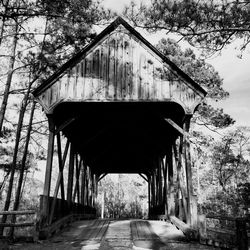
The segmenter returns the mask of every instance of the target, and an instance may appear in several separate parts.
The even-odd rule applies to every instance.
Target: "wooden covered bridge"
[[[98,181],[109,173],[138,173],[148,182],[149,218],[172,218],[172,222],[181,227],[182,223],[189,228],[197,229],[197,209],[196,198],[193,193],[190,148],[188,134],[191,118],[197,107],[206,95],[206,91],[154,47],[126,22],[119,17],[101,33],[87,46],[64,65],[33,92],[35,98],[42,106],[48,118],[50,135],[49,135],[47,160],[44,189],[41,199],[39,230],[43,232],[71,216],[95,217],[96,213],[95,204],[97,193]],[[56,184],[52,191],[51,182],[52,172],[59,168]],[[58,155],[57,165],[53,161],[55,148]],[[70,164],[65,164],[67,156]],[[66,143],[61,142],[66,139]]]

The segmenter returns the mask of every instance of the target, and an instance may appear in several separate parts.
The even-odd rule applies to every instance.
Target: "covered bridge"
[[[154,47],[123,19],[119,17],[105,29],[88,45],[79,53],[66,63],[47,80],[40,85],[33,93],[37,102],[41,104],[48,118],[50,133],[49,137],[44,192],[41,198],[41,210],[40,227],[45,228],[70,214],[95,214],[95,203],[98,181],[108,173],[139,173],[148,183],[149,205],[149,216],[153,218],[162,215],[168,216],[172,215],[191,226],[196,226],[196,200],[193,194],[191,176],[190,146],[187,136],[192,115],[207,93],[186,74]],[[57,147],[59,171],[55,190],[51,190],[51,182],[52,170],[58,167],[53,165],[53,155],[56,143]],[[67,143],[62,143],[62,136],[67,139]],[[69,160],[68,167],[65,163],[68,154]]]

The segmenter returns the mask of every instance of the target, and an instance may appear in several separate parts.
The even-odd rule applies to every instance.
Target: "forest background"
[[[147,37],[159,31],[160,36],[155,45],[159,50],[209,92],[193,118],[190,137],[192,148],[193,182],[198,199],[199,212],[226,215],[240,216],[249,213],[250,193],[249,165],[250,155],[250,126],[235,126],[235,119],[218,107],[217,103],[229,98],[229,93],[223,88],[223,80],[214,67],[207,62],[210,56],[219,53],[236,41],[238,45],[236,49],[238,56],[243,58],[248,53],[250,40],[250,2],[238,0],[225,1],[198,1],[194,0],[182,1],[153,1],[139,4],[132,3],[122,9],[122,15],[139,31],[143,30]],[[95,38],[97,31],[106,26],[114,20],[116,13],[106,7],[105,2],[73,0],[62,1],[36,0],[0,0],[0,55],[1,59],[0,72],[0,174],[0,210],[37,209],[39,204],[39,194],[42,194],[48,133],[47,120],[40,106],[33,102],[32,90],[70,58]],[[99,203],[104,196],[106,206],[105,217],[142,217],[147,215],[147,188],[145,180],[138,176],[121,175],[115,176],[109,175],[100,182],[99,189]],[[54,168],[54,177],[58,168]],[[128,189],[128,182],[132,190]]]

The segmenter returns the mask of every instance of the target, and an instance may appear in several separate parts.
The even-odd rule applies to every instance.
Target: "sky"
[[[230,115],[236,121],[235,126],[250,126],[250,46],[243,54],[243,58],[241,59],[237,57],[239,51],[235,50],[236,43],[232,45],[222,51],[221,55],[208,59],[207,62],[214,66],[215,70],[217,70],[222,78],[225,80],[223,86],[225,90],[229,92],[229,97],[225,100],[212,104],[219,108],[223,108],[224,112]],[[120,14],[124,6],[129,4],[130,0],[103,0],[102,5]],[[143,36],[153,44],[157,44],[157,41],[161,39],[163,34],[159,34],[149,35],[144,31],[138,30],[141,34]],[[135,0],[133,1],[139,3],[141,0]],[[143,0],[144,2],[148,2],[148,0]]]

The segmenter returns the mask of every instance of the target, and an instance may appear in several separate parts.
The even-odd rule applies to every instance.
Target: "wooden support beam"
[[[69,140],[67,140],[67,141],[64,152],[63,158],[62,159],[61,149],[61,145],[60,134],[57,134],[58,152],[59,172],[55,188],[54,193],[53,200],[50,213],[49,220],[49,224],[51,224],[53,220],[56,204],[59,188],[60,185],[61,187],[61,196],[62,200],[65,200],[64,188],[63,175],[63,171],[65,164],[69,146]]]
[[[102,174],[98,179],[98,182],[102,180],[108,173],[106,173]]]
[[[68,173],[68,177],[67,194],[67,200],[68,202],[72,202],[72,190],[73,186],[74,172],[74,150],[72,142],[71,144],[70,151],[69,168]]]
[[[152,201],[152,208],[155,207],[155,198],[156,200],[155,193],[155,175],[153,171],[151,178],[152,178],[151,187]]]
[[[198,231],[190,227],[191,226],[187,224],[182,221],[176,217],[174,216],[170,216],[170,220],[172,224],[173,223],[176,227],[182,231],[189,241],[190,240],[197,240],[198,236]]]
[[[96,195],[97,197],[96,188],[96,176],[94,173],[92,178],[93,180],[92,184],[93,188],[92,186],[93,190],[92,198],[93,196],[93,207],[97,206],[96,205]]]
[[[47,157],[46,168],[45,177],[43,194],[46,198],[43,201],[42,207],[41,210],[41,216],[43,219],[44,222],[45,220],[48,224],[49,204],[49,200],[51,183],[52,169],[53,160],[54,146],[55,130],[55,126],[53,121],[51,117],[48,117],[49,127],[49,135],[48,146]]]
[[[163,119],[169,124],[179,133],[186,138],[187,141],[188,139],[189,134],[177,124],[172,120],[168,118]]]
[[[82,160],[83,167],[82,168],[82,174],[81,189],[81,204],[85,205],[85,189],[86,181],[85,183],[86,173],[86,167],[83,162]]]
[[[144,179],[144,180],[148,182],[148,178],[141,173],[138,174]]]
[[[85,187],[86,193],[85,191],[86,200],[85,198],[86,202],[87,207],[90,203],[89,202],[89,169],[87,166],[86,168],[85,183],[86,184]]]
[[[65,128],[71,124],[76,120],[75,116],[74,118],[71,118],[66,121],[56,129],[55,134],[57,134]]]
[[[59,133],[56,135],[57,139],[57,145],[58,155],[58,159],[59,173],[60,177],[58,176],[59,181],[61,185],[61,197],[64,201],[65,199],[64,189],[63,174],[63,163],[61,147],[61,142],[60,133]],[[54,197],[58,197],[57,196],[58,191],[56,192],[55,193]]]
[[[69,145],[69,140],[67,140],[67,141],[64,152],[63,158],[60,157],[59,164],[59,172],[55,188],[54,194],[54,198],[57,198],[58,193],[60,184],[61,186],[61,191],[62,199],[66,199],[63,197],[65,196],[64,193],[64,184],[61,183],[65,183],[63,181],[63,171],[65,164],[68,151]],[[59,151],[58,149],[58,153],[59,155]]]
[[[151,215],[151,179],[149,175],[148,177],[148,212],[149,218]]]
[[[176,168],[174,168],[173,160],[173,158],[172,147],[168,147],[167,150],[166,158],[167,168],[167,174],[166,172],[167,177],[167,181],[168,197],[168,215],[174,215],[175,213],[175,202],[174,185],[174,169],[176,170]]]
[[[182,174],[182,170],[184,170],[184,168],[182,165],[182,159],[183,157],[181,149],[182,147],[182,138],[180,138],[180,142],[179,149],[178,151],[177,148],[176,142],[173,146],[173,150],[174,160],[177,171],[177,185],[181,192],[182,197],[182,201],[184,210],[184,218],[187,220],[188,209],[186,200],[187,194],[186,190],[184,186],[184,182]],[[178,208],[181,209],[181,207]]]
[[[195,200],[193,200],[193,195],[192,176],[192,167],[190,151],[190,143],[184,136],[183,141],[184,153],[185,167],[186,173],[187,193],[187,204],[188,210],[187,223],[192,226],[196,227],[197,225],[197,210],[195,207]],[[189,131],[190,123],[191,116],[187,116],[184,125],[184,130],[188,132]]]
[[[162,171],[161,160],[159,157],[158,162],[158,170],[157,168],[158,176],[158,191],[159,195],[158,199],[159,201],[159,205],[162,206],[162,200],[163,202],[162,195],[163,188],[162,185]]]
[[[75,179],[76,179],[74,191],[73,196],[73,200],[75,203],[76,194],[77,196],[77,200],[79,204],[80,202],[80,190],[79,181],[81,171],[80,173],[80,170],[81,164],[80,160],[78,164],[78,156],[76,153],[75,158]]]

